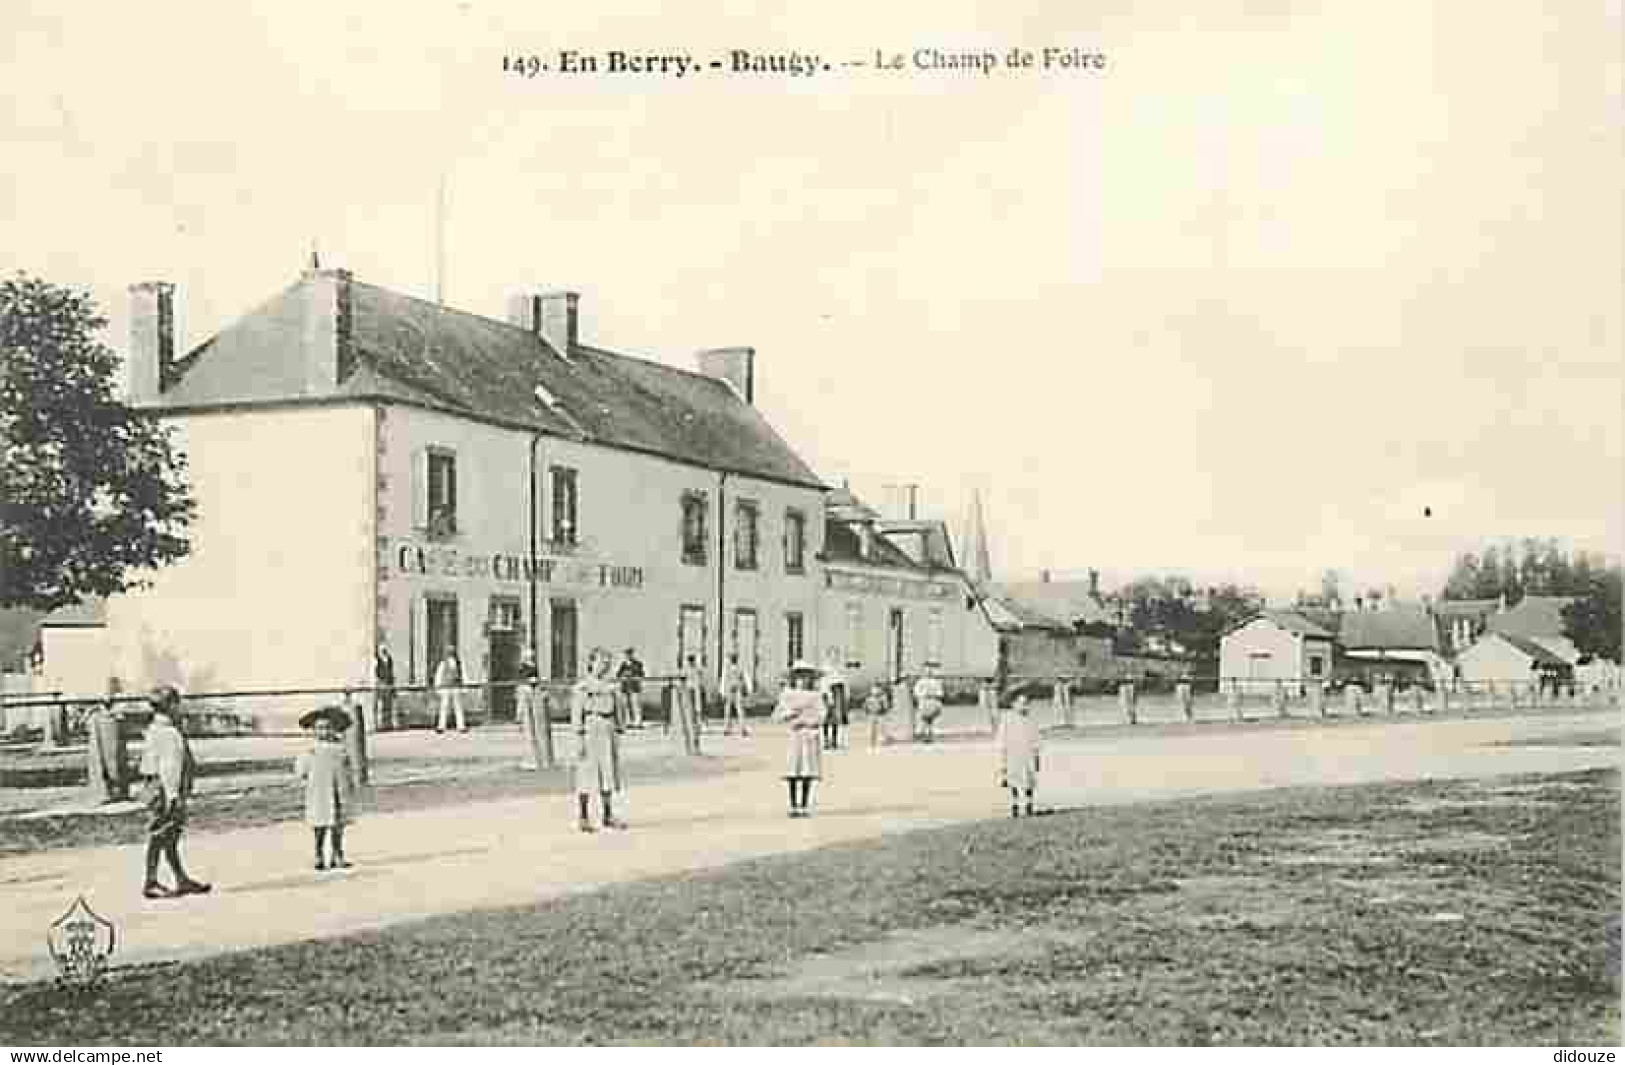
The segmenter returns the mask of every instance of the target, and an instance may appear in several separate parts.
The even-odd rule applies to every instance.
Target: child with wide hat
[[[780,694],[774,713],[775,720],[787,722],[789,727],[786,771],[784,775],[789,791],[789,817],[794,818],[810,817],[810,799],[813,782],[821,778],[822,748],[822,727],[829,711],[823,696],[816,688],[821,670],[804,660],[798,660],[789,668],[789,684]]]
[[[349,868],[344,848],[344,829],[353,818],[354,789],[350,754],[339,735],[353,724],[348,714],[339,706],[325,705],[302,716],[299,720],[301,727],[314,730],[313,747],[295,760],[294,775],[305,789],[305,820],[313,833],[315,870]],[[330,842],[330,848],[324,854],[324,846]]]

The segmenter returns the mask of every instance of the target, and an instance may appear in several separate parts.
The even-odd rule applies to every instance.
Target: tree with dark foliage
[[[1617,663],[1622,659],[1622,572],[1618,563],[1602,568],[1588,568],[1589,587],[1582,596],[1565,608],[1563,615],[1568,635],[1585,659],[1602,658]]]
[[[169,432],[153,415],[124,406],[115,394],[118,357],[96,336],[106,325],[88,294],[19,273],[0,282],[0,607],[20,606],[48,610],[146,585],[149,571],[183,558],[190,549],[185,534],[194,513],[182,455],[174,448]]]

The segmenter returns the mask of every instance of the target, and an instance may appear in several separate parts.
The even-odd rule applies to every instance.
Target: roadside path
[[[132,846],[55,851],[0,860],[0,977],[12,981],[54,976],[45,930],[80,896],[118,928],[117,965],[149,963],[367,930],[442,913],[529,903],[619,882],[715,867],[741,859],[1004,815],[990,741],[848,750],[827,756],[812,819],[789,821],[779,774],[783,733],[762,729],[749,740],[708,738],[710,750],[726,756],[759,755],[760,766],[725,776],[646,785],[631,792],[628,832],[585,835],[574,830],[568,798],[554,795],[363,816],[347,835],[353,870],[319,875],[310,866],[310,832],[297,822],[196,836],[185,853],[193,873],[216,884],[212,896],[150,902],[139,898],[141,848]],[[1046,741],[1040,803],[1050,807],[1082,807],[1277,787],[1565,771],[1619,765],[1618,746],[1565,746],[1564,737],[1618,727],[1617,710],[1594,710],[1475,720],[1397,720],[1302,729],[1203,731],[1171,735],[1079,735]]]

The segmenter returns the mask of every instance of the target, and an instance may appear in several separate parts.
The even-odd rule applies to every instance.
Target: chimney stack
[[[542,338],[566,361],[570,361],[579,342],[579,294],[570,290],[538,293],[522,293],[511,297],[508,318],[510,323],[521,327]]]
[[[1042,569],[1040,572],[1040,582],[1046,584],[1051,583],[1051,571],[1048,569]]]
[[[730,347],[702,350],[695,355],[699,373],[728,382],[747,404],[754,404],[754,364],[755,350],[750,347]]]
[[[351,273],[343,269],[313,269],[303,272],[306,302],[303,339],[304,391],[306,395],[330,395],[347,376],[353,367],[353,348],[350,342],[351,326]]]
[[[173,285],[162,280],[129,285],[130,313],[130,342],[127,360],[126,392],[130,403],[136,405],[156,403],[169,380],[175,356]]]
[[[1089,590],[1091,596],[1098,597],[1099,593],[1099,570],[1091,568],[1088,572]]]

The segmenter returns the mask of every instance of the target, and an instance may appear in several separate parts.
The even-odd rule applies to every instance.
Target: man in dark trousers
[[[395,692],[394,687],[396,679],[393,658],[386,644],[380,641],[375,658],[375,730],[382,731],[393,728]]]
[[[188,742],[178,727],[180,698],[174,687],[163,686],[155,689],[149,699],[154,715],[144,741],[140,772],[149,779],[149,806],[151,814],[145,860],[144,898],[153,899],[208,893],[212,885],[191,878],[185,871],[179,853],[179,840],[186,822],[186,804],[192,790],[196,764]],[[173,888],[164,886],[156,877],[161,856],[167,861],[176,883]]]
[[[622,719],[626,727],[634,729],[644,728],[641,700],[641,687],[645,674],[645,669],[638,657],[634,648],[629,647],[625,650],[623,660],[617,668],[616,677],[619,683],[622,702]]]

